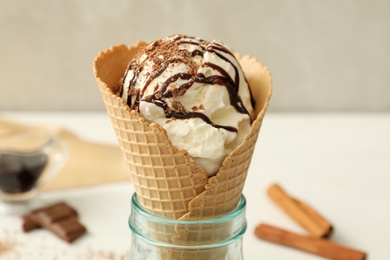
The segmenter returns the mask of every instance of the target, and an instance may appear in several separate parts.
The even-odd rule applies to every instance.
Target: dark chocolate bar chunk
[[[60,220],[60,221],[54,223],[48,227],[49,230],[65,241],[70,243],[79,237],[86,232],[86,228],[74,217],[70,217],[70,218]]]
[[[34,211],[32,215],[33,217],[31,218],[35,219],[37,215],[39,216],[40,220],[38,223],[42,222],[49,223],[53,223],[62,219],[71,217],[76,216],[77,216],[77,212],[72,208],[66,204],[64,203],[59,203],[43,209],[36,211]]]
[[[73,216],[79,216],[75,209],[63,202],[60,202],[53,205],[35,210],[28,214],[22,217],[23,222],[22,225],[24,232],[27,232],[37,228],[41,227],[41,224],[36,221],[36,215],[41,215],[42,221],[50,222],[54,222],[59,220]]]
[[[26,232],[37,228],[42,227],[50,231],[56,235],[63,240],[69,243],[73,241],[82,235],[87,231],[85,227],[77,220],[78,214],[75,209],[74,209],[65,203],[61,202],[50,206],[32,211],[32,212],[24,216],[23,217],[23,230]]]
[[[28,232],[35,229],[40,228],[40,225],[34,221],[33,221],[29,215],[26,215],[22,217],[22,228],[24,232]]]

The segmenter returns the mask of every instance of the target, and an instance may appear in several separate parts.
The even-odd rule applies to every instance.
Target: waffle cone
[[[244,185],[250,163],[264,115],[267,109],[272,90],[271,79],[268,69],[260,64],[257,60],[248,56],[236,55],[243,69],[256,103],[254,110],[255,116],[251,129],[240,146],[235,149],[223,162],[222,166],[215,176],[209,178],[204,169],[195,167],[195,162],[187,152],[174,147],[169,139],[165,130],[157,124],[147,122],[138,112],[131,110],[122,98],[114,94],[118,88],[119,83],[129,63],[139,49],[147,44],[139,41],[135,46],[115,46],[99,54],[94,63],[94,71],[105,106],[115,131],[124,158],[127,163],[138,198],[142,206],[160,216],[184,220],[206,219],[223,215],[233,210],[238,204]],[[188,238],[177,236],[177,240],[187,240]]]

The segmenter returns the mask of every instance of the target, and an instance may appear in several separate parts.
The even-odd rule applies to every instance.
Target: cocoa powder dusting
[[[31,232],[33,233],[25,233],[19,228],[14,227],[12,224],[10,228],[4,228],[0,229],[0,259],[78,259],[82,260],[87,259],[114,260],[126,260],[130,249],[126,248],[120,251],[108,249],[96,249],[91,246],[93,245],[80,247],[78,248],[64,243],[58,240],[58,239],[47,233]]]
[[[0,256],[8,252],[14,251],[19,244],[17,237],[18,230],[8,229],[3,229],[5,230],[1,230],[0,237]]]
[[[123,253],[119,254],[115,252],[107,250],[95,249],[89,248],[83,257],[84,257],[87,259],[92,259],[111,260],[123,260],[127,259],[128,253],[128,252]]]
[[[13,249],[15,246],[15,241],[11,240],[13,239],[6,238],[1,240],[0,241],[0,256],[4,253],[8,251],[13,250]]]

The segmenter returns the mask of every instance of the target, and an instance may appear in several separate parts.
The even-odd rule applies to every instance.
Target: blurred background
[[[390,1],[384,0],[324,0],[227,1],[223,0],[212,1],[148,0],[139,1],[119,0],[70,0],[62,1],[40,0],[0,0],[0,72],[1,78],[0,111],[103,111],[104,107],[93,75],[92,64],[98,52],[117,44],[133,44],[139,40],[150,41],[161,37],[180,33],[199,37],[208,40],[219,39],[240,53],[255,56],[265,65],[269,67],[273,76],[274,90],[270,111],[285,112],[305,111],[326,112],[373,112],[390,111]]]

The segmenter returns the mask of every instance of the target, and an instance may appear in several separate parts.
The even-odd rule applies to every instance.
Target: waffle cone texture
[[[260,64],[255,58],[235,54],[243,69],[256,103],[254,120],[250,131],[239,146],[225,159],[216,175],[209,177],[203,168],[196,168],[195,162],[187,152],[173,146],[164,128],[155,123],[149,123],[137,112],[131,109],[122,98],[113,94],[126,70],[129,63],[139,50],[148,44],[144,42],[139,42],[134,46],[121,45],[112,47],[103,52],[99,53],[94,63],[94,73],[108,114],[110,118],[114,129],[124,158],[127,163],[138,198],[143,207],[160,216],[184,220],[196,220],[217,217],[232,211],[237,205],[240,199],[264,115],[268,106],[272,91],[271,77],[268,69]]]

